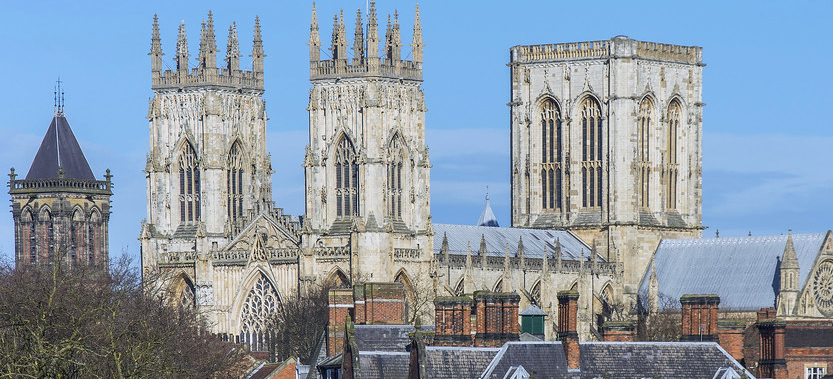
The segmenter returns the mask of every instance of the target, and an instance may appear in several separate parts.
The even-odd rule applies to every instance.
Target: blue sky
[[[635,39],[704,47],[704,54],[704,186],[703,224],[709,227],[703,234],[711,237],[718,228],[722,235],[779,234],[791,228],[798,232],[820,232],[833,228],[833,124],[828,113],[833,103],[833,80],[830,73],[833,2],[639,2],[541,2],[429,1],[420,4],[424,32],[427,141],[432,153],[432,213],[434,222],[474,224],[482,210],[485,185],[490,187],[491,203],[501,225],[509,225],[509,93],[508,50],[512,45],[599,40],[622,34]],[[219,48],[223,52],[228,24],[237,21],[243,55],[250,53],[253,18],[260,15],[267,58],[265,64],[268,140],[274,168],[273,197],[291,215],[303,213],[303,153],[307,138],[308,38],[311,2],[146,1],[138,2],[29,2],[5,3],[0,35],[3,48],[0,132],[5,140],[0,151],[0,168],[14,167],[24,176],[52,117],[54,80],[60,75],[66,92],[66,114],[95,174],[100,178],[109,167],[116,183],[110,230],[110,253],[138,255],[137,237],[141,220],[146,216],[144,166],[148,143],[147,104],[151,96],[149,47],[153,13],[158,13],[166,62],[173,67],[177,26],[185,20],[193,59],[197,53],[200,21],[213,9]],[[351,36],[356,8],[365,8],[365,1],[318,1],[323,45],[328,46],[333,14],[343,7]],[[409,44],[415,3],[408,1],[380,1],[377,6],[380,17],[399,8],[404,42]],[[13,239],[11,214],[0,217],[0,256],[13,259]],[[244,58],[240,66],[250,69],[250,60]]]

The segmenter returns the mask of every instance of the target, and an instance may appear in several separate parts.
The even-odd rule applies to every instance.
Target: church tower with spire
[[[69,266],[92,265],[106,268],[108,264],[108,225],[110,214],[110,200],[112,185],[110,171],[106,170],[103,181],[96,180],[64,113],[63,97],[59,80],[55,95],[54,115],[25,179],[18,179],[13,167],[10,173],[9,192],[12,197],[12,212],[14,223],[15,247],[15,265],[43,265],[61,263]]]
[[[317,12],[313,4],[309,45],[310,51],[309,142],[304,163],[306,183],[306,213],[303,231],[303,256],[301,260],[301,281],[313,282],[323,277],[348,283],[358,280],[388,281],[395,280],[406,282],[420,271],[425,275],[432,256],[432,228],[430,211],[429,174],[431,166],[425,141],[425,104],[422,82],[423,41],[418,5],[415,14],[410,59],[403,59],[402,44],[398,12],[388,15],[384,40],[380,41],[375,3],[370,1],[366,24],[362,23],[362,12],[358,9],[350,57],[343,10],[335,15],[329,51],[322,54]]]
[[[210,11],[201,25],[198,55],[193,68],[184,22],[179,26],[174,68],[163,72],[163,56],[158,20],[154,15],[151,42],[151,88],[153,92],[147,116],[149,123],[149,149],[145,171],[147,186],[147,219],[143,222],[140,238],[144,271],[160,277],[159,284],[168,291],[173,301],[196,307],[207,315],[216,333],[226,335],[233,340],[248,343],[254,351],[265,347],[263,328],[265,317],[276,308],[281,300],[297,289],[298,222],[273,206],[271,190],[272,167],[267,148],[266,110],[264,99],[264,51],[259,18],[255,17],[250,70],[241,70],[240,51],[236,22],[229,26],[225,60],[221,68],[216,65],[218,52],[213,16]]]

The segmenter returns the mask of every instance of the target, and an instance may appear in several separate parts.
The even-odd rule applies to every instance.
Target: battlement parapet
[[[510,64],[591,59],[605,59],[622,57],[647,59],[686,64],[702,65],[702,48],[695,46],[685,46],[633,40],[623,36],[619,36],[606,41],[593,41],[519,46],[515,46],[510,49]]]

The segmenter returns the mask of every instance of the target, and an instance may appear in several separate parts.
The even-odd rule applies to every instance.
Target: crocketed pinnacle
[[[320,58],[320,40],[319,27],[317,19],[317,14],[315,2],[313,2],[312,9],[312,13],[310,29],[310,36],[308,44],[310,51],[310,61],[318,61]]]
[[[798,262],[796,253],[790,229],[788,232],[788,237],[782,259],[782,268],[798,268]]]
[[[184,19],[179,27],[177,43],[177,70],[187,72],[188,70],[188,62],[189,56],[187,42],[187,38],[185,28],[185,24]]]
[[[256,74],[263,74],[263,58],[267,56],[264,53],[259,16],[256,16],[253,37],[253,47],[251,56],[253,59],[252,65],[253,67],[253,72]]]
[[[412,48],[412,53],[413,61],[418,62],[423,62],[423,42],[421,22],[418,2],[416,5],[415,18],[413,30],[413,37],[411,46]]]
[[[157,14],[154,14],[153,20],[152,33],[152,38],[151,47],[149,55],[155,55],[157,54],[162,55],[161,40],[159,29],[158,18]]]
[[[377,18],[375,6],[375,1],[371,0],[369,5],[368,22],[367,50],[367,57],[378,58],[378,47],[379,43]]]
[[[362,62],[364,57],[364,45],[363,26],[361,10],[357,8],[354,37],[353,52],[353,57],[356,62]]]
[[[239,70],[239,59],[240,55],[238,35],[235,21],[229,27],[229,32],[228,37],[226,57],[226,66],[230,71],[234,71]]]
[[[216,51],[217,51],[213,19],[213,15],[211,11],[209,11],[207,19],[202,22],[201,29],[200,47],[199,54],[199,64],[201,68],[216,68]]]

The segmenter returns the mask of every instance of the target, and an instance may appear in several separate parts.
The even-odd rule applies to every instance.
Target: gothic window
[[[80,209],[76,209],[72,217],[70,224],[70,259],[73,264],[77,262],[79,258],[78,254],[82,249],[82,245],[85,240],[84,235],[85,228],[84,227],[84,217],[83,213]]]
[[[88,258],[89,264],[96,264],[96,257],[101,255],[102,238],[101,240],[103,223],[100,215],[97,211],[93,211],[88,222]]]
[[[195,289],[193,284],[188,278],[183,275],[181,278],[182,281],[181,286],[182,287],[178,301],[180,306],[184,308],[193,308],[195,305]]]
[[[673,100],[669,106],[666,120],[667,124],[666,147],[665,187],[666,197],[666,207],[669,209],[676,209],[677,203],[677,185],[679,168],[678,161],[678,149],[677,145],[680,121],[682,116],[682,109],[680,104],[677,100]]]
[[[403,187],[402,183],[404,154],[401,138],[397,133],[391,141],[389,148],[389,155],[391,158],[387,168],[388,210],[388,216],[397,219],[401,219],[402,215],[402,201]]]
[[[336,146],[335,164],[336,174],[336,200],[337,216],[354,216],[359,214],[359,173],[357,159],[352,142],[344,135]]]
[[[583,192],[582,207],[600,207],[602,202],[603,187],[602,174],[602,160],[604,155],[603,144],[604,139],[603,126],[603,120],[599,103],[594,99],[590,97],[586,97],[582,102],[580,107],[581,113],[582,143],[582,182]]]
[[[551,99],[544,100],[541,110],[541,139],[542,153],[541,157],[542,209],[562,209],[561,188],[562,140],[562,123],[560,117],[560,111],[555,101]]]
[[[181,222],[192,222],[199,221],[200,217],[200,171],[199,164],[196,157],[196,153],[190,144],[186,144],[179,161],[180,189],[180,218]]]
[[[24,254],[29,254],[29,263],[36,263],[37,259],[36,224],[32,215],[29,209],[25,209],[21,216],[21,235],[19,240],[21,245],[20,250],[21,259],[23,259]]]
[[[653,118],[653,102],[647,98],[640,103],[637,124],[638,145],[637,150],[637,160],[639,187],[639,206],[647,208],[650,206],[650,141]]]
[[[544,307],[542,303],[541,302],[541,283],[539,280],[533,287],[530,293],[532,300],[533,304],[543,309]]]
[[[455,289],[455,294],[459,296],[461,296],[464,294],[465,282],[465,278],[461,278],[458,283]]]
[[[228,155],[227,182],[228,204],[228,212],[229,220],[237,221],[243,218],[243,186],[244,166],[241,148],[239,142],[235,142],[232,146]]]
[[[275,289],[266,277],[262,273],[249,293],[243,305],[241,317],[241,342],[248,344],[251,351],[264,351],[268,349],[266,336],[268,319],[275,312],[280,305],[280,299]]]
[[[44,257],[47,262],[51,262],[54,245],[54,227],[52,218],[50,212],[45,208],[43,208],[38,217],[37,244],[37,261]]]

